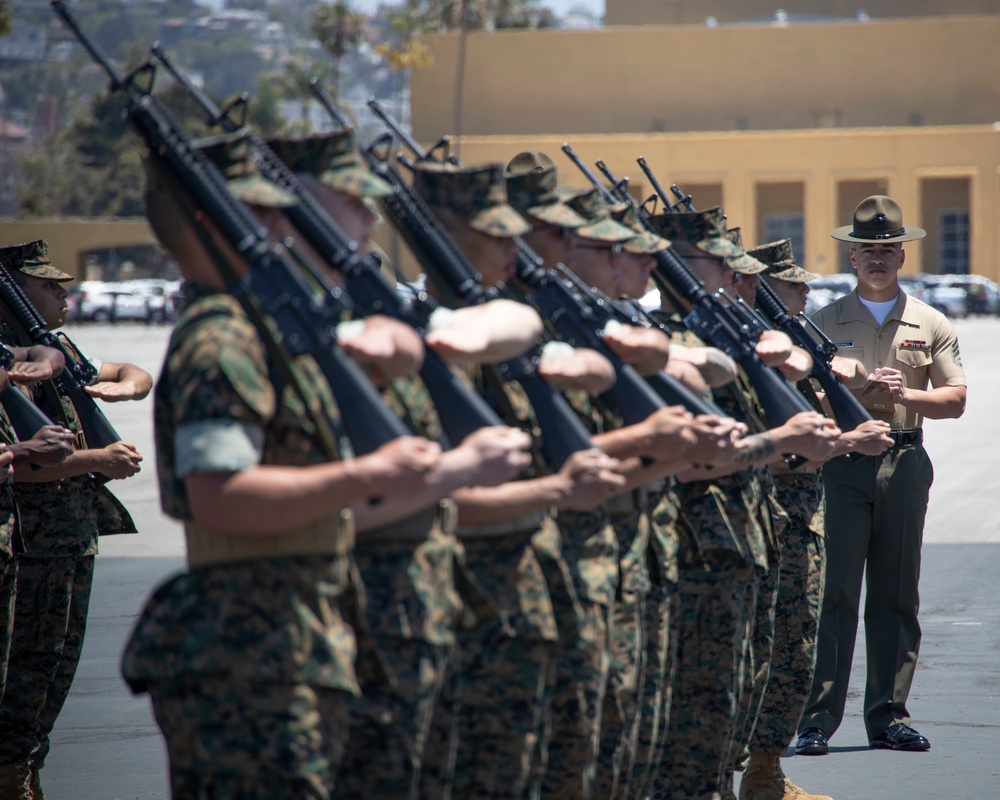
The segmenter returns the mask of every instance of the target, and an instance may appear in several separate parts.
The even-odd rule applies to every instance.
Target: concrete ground
[[[846,722],[833,739],[831,756],[785,758],[784,771],[807,791],[831,795],[838,800],[867,800],[890,797],[911,800],[977,800],[1000,797],[1000,764],[995,737],[1000,719],[1000,610],[996,576],[1000,574],[1000,518],[993,504],[1000,502],[1000,421],[996,412],[1000,395],[1000,319],[972,319],[956,321],[971,387],[968,411],[962,420],[932,421],[925,426],[927,445],[937,471],[926,528],[922,588],[923,643],[910,703],[915,727],[930,738],[933,748],[924,754],[868,750],[861,714],[864,668],[864,647],[857,649]],[[143,401],[107,407],[107,414],[124,438],[137,444],[147,458],[139,476],[112,486],[135,516],[141,534],[102,539],[86,644],[74,687],[54,732],[52,750],[41,778],[51,800],[121,800],[168,797],[164,748],[145,698],[133,698],[119,677],[118,664],[125,638],[146,597],[165,577],[183,567],[183,544],[179,526],[159,513],[151,432],[152,398]],[[79,327],[68,331],[84,352],[112,361],[132,361],[157,375],[168,329],[123,325]]]

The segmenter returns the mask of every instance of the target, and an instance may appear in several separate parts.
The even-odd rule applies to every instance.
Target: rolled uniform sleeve
[[[202,420],[180,424],[175,435],[175,471],[178,479],[197,472],[239,472],[260,464],[263,454],[265,432],[261,426],[237,420]]]

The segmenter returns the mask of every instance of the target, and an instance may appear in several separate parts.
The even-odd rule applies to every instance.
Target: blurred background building
[[[603,29],[449,32],[432,37],[433,64],[411,75],[413,135],[429,143],[448,133],[463,162],[505,161],[524,148],[540,148],[557,160],[563,180],[582,186],[585,179],[562,154],[559,147],[568,140],[589,165],[602,158],[617,176],[629,176],[632,193],[641,201],[652,191],[634,160],[644,155],[662,184],[679,183],[700,209],[723,204],[732,224],[741,226],[749,246],[790,236],[800,262],[821,274],[850,270],[845,247],[828,237],[830,229],[849,222],[857,202],[873,193],[889,194],[901,204],[906,222],[927,228],[928,239],[908,245],[907,272],[974,273],[1000,279],[1000,49],[1000,1],[964,0],[943,4],[926,0],[886,0],[860,7],[854,2],[801,0],[778,7],[764,0],[608,0]]]

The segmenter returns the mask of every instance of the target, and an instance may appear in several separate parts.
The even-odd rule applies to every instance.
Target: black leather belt
[[[922,429],[891,430],[888,434],[894,441],[896,447],[910,445],[921,444],[923,440],[923,434]]]

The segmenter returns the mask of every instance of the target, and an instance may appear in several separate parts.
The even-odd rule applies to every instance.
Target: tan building
[[[783,15],[790,19],[817,20],[870,18],[876,19],[916,17],[935,17],[949,15],[983,15],[1000,13],[1000,4],[993,0],[921,0],[606,0],[605,26],[653,24],[660,25],[703,24],[710,17],[720,24],[766,20]]]
[[[1000,280],[1000,119],[1000,15],[981,16],[797,25],[668,26],[614,27],[601,30],[470,33],[465,37],[462,79],[457,80],[463,42],[459,34],[443,34],[432,41],[436,64],[412,77],[413,132],[423,142],[451,133],[462,161],[505,160],[524,147],[540,147],[554,155],[567,138],[590,163],[602,157],[614,171],[631,176],[634,194],[642,200],[651,192],[634,161],[644,155],[663,183],[680,182],[700,208],[723,203],[733,224],[742,226],[749,245],[789,235],[807,268],[834,273],[845,264],[828,230],[848,222],[854,205],[869,193],[888,192],[902,204],[907,222],[928,228],[929,238],[908,248],[908,270],[975,272]],[[579,183],[583,178],[564,160],[566,179]]]

